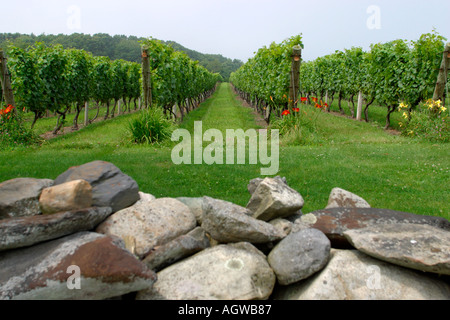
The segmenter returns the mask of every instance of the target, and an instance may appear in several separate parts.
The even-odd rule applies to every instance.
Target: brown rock
[[[7,251],[0,254],[0,299],[35,300],[64,300],[68,299],[91,300],[106,299],[149,288],[156,280],[156,275],[124,248],[123,243],[120,239],[89,232],[82,232],[63,238],[43,243],[33,247]],[[76,270],[80,271],[77,278]]]
[[[52,214],[60,212],[82,209],[91,207],[93,202],[92,197],[92,187],[86,180],[75,180],[69,182],[44,189],[41,194],[39,201],[40,208],[43,214]]]
[[[401,223],[424,224],[430,225],[450,231],[450,221],[443,218],[432,216],[425,216],[402,212],[384,209],[368,208],[332,208],[330,209],[320,210],[307,215],[302,220],[307,221],[310,227],[318,229],[325,233],[330,240],[333,248],[353,248],[344,235],[344,231],[363,228],[379,224],[394,224]]]
[[[334,188],[330,194],[328,204],[325,209],[345,207],[348,208],[369,208],[371,207],[367,201],[360,197],[348,191],[338,188]]]

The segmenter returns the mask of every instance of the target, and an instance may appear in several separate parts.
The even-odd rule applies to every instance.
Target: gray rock
[[[42,242],[54,239],[83,231],[88,231],[93,229],[110,215],[112,211],[108,206],[103,208],[90,208],[59,213],[46,216],[41,215],[35,216],[8,219],[0,220],[0,251],[29,246]]]
[[[235,243],[237,244],[220,245],[206,249],[197,254],[164,269],[157,274],[158,280],[151,289],[138,292],[137,300],[247,300],[268,299],[272,292],[276,281],[275,276],[264,255],[249,243]]]
[[[30,216],[42,214],[39,206],[39,198],[43,189],[53,185],[53,180],[45,179],[21,178],[10,180],[0,183],[0,219],[6,219],[14,217]]]
[[[156,280],[156,274],[123,248],[123,244],[118,238],[113,238],[90,232],[83,232],[27,248],[7,251],[0,254],[0,299],[33,300],[100,300],[119,296],[151,287]]]
[[[259,185],[264,179],[260,178],[255,178],[250,181],[247,187],[249,193],[252,195],[256,189]],[[284,184],[288,185],[287,180],[285,177],[282,177],[278,176],[273,179],[276,179],[284,183]]]
[[[448,300],[450,296],[450,285],[434,276],[381,261],[356,250],[343,250],[331,249],[331,260],[324,269],[309,278],[289,286],[279,287],[272,297],[276,300]]]
[[[175,199],[169,198],[162,198],[151,201],[141,202],[128,208],[118,211],[112,215],[96,228],[96,232],[104,234],[117,236],[128,241],[135,239],[135,254],[141,258],[145,257],[154,247],[162,245],[194,229],[198,225],[195,217],[187,206]]]
[[[292,230],[293,224],[293,223],[288,220],[280,218],[279,218],[269,221],[269,224],[273,225],[275,228],[279,230],[279,232],[282,236],[284,238],[290,234]]]
[[[367,201],[355,194],[340,188],[334,188],[331,192],[329,197],[328,206],[324,209],[344,207],[349,208],[369,208],[371,207]]]
[[[434,227],[426,225],[406,224],[397,224],[393,225],[377,225],[361,229],[351,230],[344,232],[345,236],[355,248],[373,257],[395,264],[405,267],[427,272],[450,275],[450,232]]]
[[[250,181],[247,187],[249,193],[252,195],[258,186],[263,180],[262,178],[255,178]]]
[[[363,228],[379,224],[396,224],[400,223],[413,224],[424,224],[434,226],[450,232],[450,221],[444,218],[433,216],[427,216],[384,209],[368,208],[330,208],[332,209],[319,210],[307,215],[308,216],[301,219],[312,227],[320,230],[327,235],[331,242],[333,248],[353,248],[344,235],[344,231]]]
[[[203,210],[203,206],[204,206],[203,202],[203,198],[194,198],[184,197],[180,197],[176,199],[182,202],[189,207],[191,211],[195,216],[197,220],[198,225],[202,225]]]
[[[56,213],[92,207],[92,187],[86,180],[74,180],[63,184],[43,189],[43,190],[39,199],[39,205],[43,214],[52,214]]]
[[[263,243],[279,240],[283,237],[279,230],[270,224],[256,219],[249,216],[250,212],[245,208],[226,201],[204,197],[205,209],[203,219],[202,228],[211,235],[212,238],[222,243],[240,242]]]
[[[184,258],[192,255],[211,246],[205,232],[202,228],[198,227],[187,234],[179,237],[161,246],[155,248],[147,255],[143,261],[149,268],[156,272],[157,272],[170,265]]]
[[[260,182],[253,194],[246,208],[253,212],[253,217],[265,221],[272,220],[278,218],[284,218],[294,214],[298,211],[303,208],[304,202],[303,198],[299,193],[288,186],[280,179],[267,178]]]
[[[121,172],[117,167],[110,163],[102,161],[96,161],[76,167],[70,168],[55,179],[55,186],[69,181],[83,179],[90,183],[93,189],[93,206],[101,207],[108,206],[115,212],[128,207],[140,200],[139,188],[136,182],[130,177]]]
[[[284,285],[288,285],[307,278],[323,268],[328,262],[331,247],[329,239],[320,231],[316,229],[306,229],[289,235],[278,243],[268,256],[268,262],[276,274],[279,284]]]

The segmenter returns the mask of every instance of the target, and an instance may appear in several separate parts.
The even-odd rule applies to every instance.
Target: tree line
[[[146,39],[134,36],[116,35],[112,36],[108,34],[100,33],[92,35],[86,34],[76,33],[69,35],[60,34],[56,35],[41,35],[13,33],[0,33],[0,47],[4,48],[10,43],[17,47],[24,49],[35,44],[36,42],[40,42],[50,45],[55,45],[59,44],[66,48],[82,49],[91,53],[95,56],[104,56],[108,57],[112,60],[122,60],[140,63],[140,59],[141,49],[140,42]],[[173,41],[162,42],[172,47],[177,51],[185,52],[192,60],[197,61],[212,73],[219,73],[225,81],[228,81],[230,74],[244,64],[239,60],[226,58],[218,54],[204,54],[187,48]]]

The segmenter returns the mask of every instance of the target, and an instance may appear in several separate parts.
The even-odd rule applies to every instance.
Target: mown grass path
[[[228,129],[241,129],[245,130],[254,128],[255,129],[261,128],[256,123],[255,118],[250,108],[245,108],[236,98],[232,91],[231,85],[227,83],[222,83],[218,88],[211,98],[203,103],[202,108],[195,110],[186,117],[181,127],[193,132],[194,121],[202,121],[203,130],[213,129],[217,129],[224,132]]]

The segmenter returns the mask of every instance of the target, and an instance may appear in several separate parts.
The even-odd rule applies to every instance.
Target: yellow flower
[[[406,119],[408,119],[408,114],[405,112],[403,112],[403,117]]]
[[[399,109],[399,110],[403,109],[408,108],[408,105],[407,105],[402,102],[401,104],[400,102]]]
[[[441,112],[445,112],[447,109],[447,108],[443,106],[439,108],[441,109],[440,110]]]

